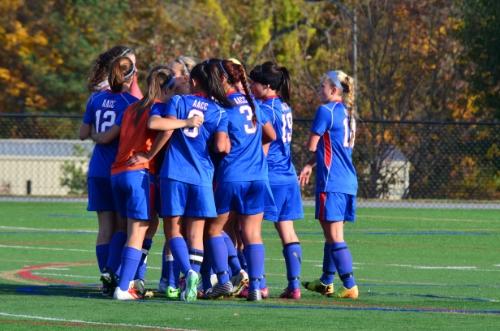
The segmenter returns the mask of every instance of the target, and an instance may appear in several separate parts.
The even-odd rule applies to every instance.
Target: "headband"
[[[124,79],[127,80],[128,80],[135,74],[137,70],[134,63],[132,63],[132,65],[129,71],[124,75]]]
[[[229,78],[229,75],[225,69],[223,65],[222,61],[219,61],[219,66],[221,69],[224,75]]]
[[[127,55],[127,54],[132,52],[132,49],[127,47],[118,57],[121,57]]]
[[[175,76],[172,76],[170,79],[165,82],[162,86],[162,88],[169,88],[169,89],[174,85],[176,80]]]
[[[339,89],[343,92],[343,88],[339,79],[338,75],[338,71],[329,71],[326,75],[331,82],[335,87]]]

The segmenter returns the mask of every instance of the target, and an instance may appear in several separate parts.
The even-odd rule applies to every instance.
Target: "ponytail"
[[[343,102],[347,108],[348,116],[348,126],[350,133],[349,144],[352,148],[354,145],[355,136],[356,128],[356,122],[355,122],[357,115],[355,107],[355,92],[354,85],[355,83],[352,77],[349,76],[342,71],[337,71],[337,76],[342,88],[343,93],[342,98]]]
[[[144,97],[138,102],[134,105],[134,109],[136,113],[134,122],[136,126],[138,124],[145,110],[150,108],[154,103],[156,99],[159,99],[164,89],[172,89],[175,83],[175,78],[173,72],[166,66],[158,66],[151,69],[148,75],[147,80],[147,91]]]
[[[131,82],[136,72],[135,66],[131,60],[127,57],[121,56],[112,61],[108,79],[111,91],[117,93],[122,92],[124,84]]]
[[[291,81],[290,77],[289,72],[285,67],[279,67],[274,63],[269,61],[257,66],[250,72],[250,78],[254,81],[264,85],[268,85],[272,90],[276,91],[279,96],[288,104],[290,100],[291,90]]]
[[[92,92],[106,88],[109,86],[108,79],[108,75],[110,71],[111,64],[114,59],[118,57],[123,56],[130,54],[134,54],[133,49],[127,46],[117,45],[106,51],[98,55],[98,56],[94,61],[91,69],[89,73],[87,85],[89,92]]]
[[[223,107],[231,107],[232,105],[228,99],[224,90],[222,83],[222,77],[224,73],[221,69],[221,60],[217,59],[211,59],[203,63],[206,63],[207,79],[207,84],[208,88],[206,92],[208,96],[213,98],[220,103]]]
[[[282,99],[287,103],[289,103],[290,102],[291,88],[290,76],[288,70],[284,67],[280,67],[279,70],[282,74],[282,77],[279,89],[279,94]]]
[[[233,86],[241,82],[243,89],[244,95],[248,103],[252,110],[253,115],[252,117],[252,121],[254,125],[257,123],[257,120],[255,112],[256,107],[253,98],[252,99],[246,72],[242,64],[238,61],[234,59],[227,60],[223,60],[221,63],[224,70],[227,75],[228,81]]]

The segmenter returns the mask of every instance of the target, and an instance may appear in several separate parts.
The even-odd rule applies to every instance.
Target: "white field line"
[[[401,216],[377,215],[369,215],[357,214],[357,219],[361,218],[387,220],[400,220],[423,221],[437,221],[442,222],[440,221],[455,222],[470,222],[474,223],[481,222],[494,222],[493,220],[475,219],[463,219],[457,218],[425,217],[415,217]],[[304,216],[310,216],[314,217],[316,213],[312,212],[304,212]]]
[[[426,266],[422,265],[400,264],[384,264],[380,266],[390,267],[403,268],[408,268],[420,270],[448,270],[467,271],[490,272],[499,272],[500,270],[496,269],[483,269],[479,268],[476,266]]]
[[[44,276],[58,276],[72,278],[92,279],[96,279],[99,277],[95,276],[88,276],[82,275],[68,274],[54,273],[36,272],[32,272],[33,275]]]
[[[79,324],[95,325],[99,326],[122,327],[130,328],[149,329],[177,330],[182,331],[191,331],[194,329],[187,329],[175,328],[163,326],[159,326],[138,324],[117,323],[97,322],[91,321],[79,320],[60,318],[41,316],[21,314],[13,314],[4,312],[0,312],[0,316],[10,317],[22,319],[41,320],[46,321],[61,322]]]
[[[0,230],[9,230],[24,231],[33,232],[31,231],[44,232],[76,232],[93,233],[97,233],[97,230],[82,229],[78,229],[56,228],[42,228],[28,227],[6,226],[0,226]]]
[[[40,228],[26,227],[4,226],[0,226],[0,230],[8,230],[23,231],[32,232],[34,231],[43,233],[44,232],[70,232],[68,233],[74,232],[93,233],[97,233],[97,230],[79,229],[68,229],[46,228]]]
[[[451,270],[474,271],[500,271],[496,269],[480,269],[475,266],[424,266],[420,265],[400,264],[376,264],[382,266],[396,267],[407,268],[419,269],[440,270]],[[30,246],[10,245],[6,245],[0,244],[0,248],[13,249],[45,250],[50,251],[61,251],[82,252],[95,253],[95,250],[76,249],[66,248],[50,247]],[[265,261],[279,261],[284,262],[284,258],[266,258]],[[323,261],[319,260],[302,260],[302,262],[307,263],[319,263]],[[157,255],[161,255],[161,252],[152,252],[149,254]],[[357,265],[369,264],[370,263],[352,263],[356,266]],[[316,267],[321,267],[321,265],[313,265]],[[500,265],[495,265],[496,267],[500,266]]]

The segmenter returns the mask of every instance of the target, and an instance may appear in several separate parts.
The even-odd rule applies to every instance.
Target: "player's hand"
[[[309,184],[310,177],[312,173],[312,166],[311,166],[308,164],[306,164],[302,170],[299,176],[299,182],[302,188],[303,187],[306,185]]]
[[[147,153],[140,152],[133,155],[133,156],[129,158],[127,162],[127,166],[132,166],[139,163],[144,163],[149,162],[149,158]]]
[[[187,119],[186,122],[186,126],[189,127],[196,127],[196,128],[200,127],[203,123],[203,117],[201,116],[196,115],[192,117]]]

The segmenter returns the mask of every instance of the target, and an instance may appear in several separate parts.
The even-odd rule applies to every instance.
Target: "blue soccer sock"
[[[237,256],[240,263],[241,268],[248,272],[248,265],[245,257],[244,250],[244,249],[242,250],[238,250],[237,252]]]
[[[201,265],[203,261],[204,252],[205,251],[192,248],[189,248],[189,257],[191,269],[198,273],[200,273]],[[183,273],[186,275],[187,277],[187,273]]]
[[[250,291],[257,290],[262,288],[260,281],[264,274],[264,267],[265,249],[263,244],[251,244],[245,246],[244,251],[245,257],[248,263],[248,272],[250,280],[249,289]]]
[[[300,283],[301,265],[302,254],[301,247],[299,242],[293,242],[285,245],[283,249],[283,257],[284,255],[287,270],[288,288],[292,290],[300,287]]]
[[[101,273],[103,272],[106,267],[107,262],[109,253],[109,244],[103,244],[99,245],[96,245],[96,255],[99,269]]]
[[[202,280],[202,285],[203,291],[205,291],[212,287],[211,279],[212,271],[212,264],[211,253],[209,245],[205,242],[205,250],[207,253],[204,257],[200,270],[200,272]]]
[[[171,286],[172,287],[177,288],[178,278],[180,276],[177,276],[177,280],[174,273],[175,269],[174,265],[175,263],[173,255],[170,254],[165,257],[165,278],[167,281],[167,286]]]
[[[233,242],[229,236],[224,232],[223,231],[223,236],[227,251],[228,255],[228,259],[229,271],[230,271],[232,276],[237,275],[242,269],[240,262],[238,258],[238,254]]]
[[[114,233],[111,240],[109,244],[109,251],[107,265],[108,269],[115,274],[118,274],[118,270],[122,258],[122,254],[125,244],[127,240],[127,233],[120,231]]]
[[[191,268],[188,249],[185,241],[183,237],[175,237],[170,239],[169,243],[171,252],[174,258],[174,260],[178,265],[181,272],[186,275]]]
[[[208,245],[210,248],[211,258],[212,262],[212,266],[217,276],[219,284],[223,284],[229,282],[228,265],[228,253],[224,236],[216,236],[208,239]]]
[[[332,284],[334,280],[334,275],[336,271],[335,263],[333,259],[332,248],[333,244],[332,244],[325,242],[324,246],[323,265],[323,273],[320,279],[321,282],[326,285]]]
[[[167,246],[167,242],[164,242],[162,253],[161,275],[161,279],[168,279],[169,267],[168,262],[169,262],[166,254]],[[173,256],[171,259],[172,259],[173,262]]]
[[[142,256],[142,251],[128,246],[123,249],[123,254],[122,258],[121,265],[120,277],[119,286],[122,291],[127,291],[129,288],[130,281],[132,281],[135,274],[141,258]]]
[[[355,280],[353,274],[352,261],[352,257],[347,245],[345,242],[336,242],[338,243],[333,243],[331,251],[332,251],[332,256],[336,266],[339,276],[341,279],[345,288],[349,289],[356,285]]]
[[[142,251],[142,256],[134,279],[138,279],[145,280],[147,269],[147,258],[153,242],[153,240],[149,238],[145,238],[143,242]]]

